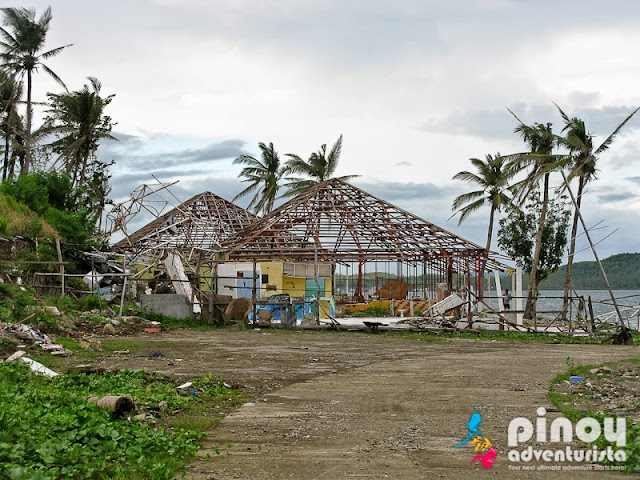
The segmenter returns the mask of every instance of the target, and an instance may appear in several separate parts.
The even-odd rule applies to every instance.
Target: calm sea
[[[632,324],[637,326],[637,314],[640,303],[640,290],[614,290],[613,292],[624,319],[633,316]],[[599,316],[614,311],[614,309],[609,292],[606,290],[578,290],[577,293],[585,298],[585,302],[590,295],[593,305],[594,315]],[[561,311],[563,302],[563,290],[541,290],[537,305],[537,310],[542,311]],[[490,296],[492,308],[497,308],[496,292],[492,291]],[[512,308],[515,308],[515,297],[512,301]],[[526,299],[526,297],[523,301],[523,309]],[[549,314],[544,316],[554,316]]]

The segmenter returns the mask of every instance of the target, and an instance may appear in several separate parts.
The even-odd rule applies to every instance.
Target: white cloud
[[[183,152],[182,164],[172,170],[187,193],[204,186],[208,178],[234,178],[238,170],[231,165],[234,149],[212,166],[195,158],[209,147],[231,141],[243,142],[242,150],[256,155],[258,141],[273,142],[281,154],[292,152],[305,156],[344,133],[343,159],[337,174],[361,174],[365,183],[435,184],[443,189],[440,200],[401,200],[428,220],[443,219],[461,186],[450,180],[455,173],[468,168],[468,158],[522,149],[520,140],[512,134],[514,123],[504,107],[514,107],[526,122],[560,121],[551,103],[557,101],[570,115],[582,116],[597,135],[607,135],[639,101],[640,61],[635,48],[639,40],[640,4],[621,0],[572,2],[500,0],[402,0],[330,0],[232,1],[179,0],[126,1],[70,0],[54,4],[48,46],[75,44],[48,62],[73,90],[81,87],[89,74],[103,82],[103,92],[117,94],[109,109],[119,131],[134,137],[102,152],[119,157],[113,178],[122,183],[118,190],[138,179],[135,161],[159,159],[153,167],[166,174],[161,165]],[[599,161],[599,186],[618,192],[621,178],[633,177],[640,148],[634,139],[640,124],[638,118]],[[483,244],[485,222],[481,212],[460,227],[448,227]],[[35,99],[43,100],[46,92],[60,90],[41,70],[34,80]],[[51,2],[33,0],[30,5],[40,12]]]

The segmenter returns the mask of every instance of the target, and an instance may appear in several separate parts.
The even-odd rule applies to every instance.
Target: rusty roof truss
[[[221,243],[232,235],[255,221],[257,217],[252,213],[210,192],[205,192],[195,196],[183,203],[158,217],[147,225],[115,244],[118,249],[134,249],[138,251],[147,251],[165,249],[190,249],[213,250],[218,251]]]
[[[447,257],[457,261],[485,256],[486,252],[484,248],[376,197],[339,179],[331,179],[316,186],[286,203],[268,215],[222,242],[222,246],[232,259],[266,259],[336,261],[430,261]],[[502,266],[497,259],[498,254],[489,253],[488,263],[492,266]]]

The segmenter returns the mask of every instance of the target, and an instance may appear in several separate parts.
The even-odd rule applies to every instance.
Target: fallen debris
[[[26,352],[22,350],[19,350],[6,359],[6,362],[11,362],[17,360],[21,357],[26,354]]]
[[[51,340],[47,335],[42,333],[39,329],[28,325],[25,325],[20,322],[15,324],[4,322],[0,322],[0,330],[4,335],[9,334],[23,341],[27,340],[32,342],[36,345],[43,345],[52,344]]]
[[[46,376],[51,378],[59,375],[58,373],[46,367],[42,364],[27,357],[21,356],[18,360],[29,365],[30,369],[36,373]]]

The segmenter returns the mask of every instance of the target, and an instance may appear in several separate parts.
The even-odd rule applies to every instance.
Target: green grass
[[[411,339],[417,339],[425,341],[433,341],[449,339],[467,339],[492,340],[527,343],[564,344],[602,344],[604,339],[601,337],[577,336],[557,335],[541,333],[534,333],[507,331],[494,331],[472,332],[458,331],[460,332],[434,331],[426,331],[424,332],[386,332],[387,335]]]
[[[243,392],[225,387],[222,381],[209,375],[192,380],[198,396],[177,394],[175,381],[160,374],[126,371],[98,374],[68,374],[50,379],[32,374],[26,365],[18,363],[0,363],[0,478],[15,479],[102,478],[151,479],[171,479],[188,460],[196,455],[203,432],[217,421],[221,414],[247,397]],[[119,394],[133,396],[137,405],[152,406],[162,400],[168,401],[168,413],[180,411],[178,416],[170,417],[161,428],[120,419],[112,419],[105,410],[85,401],[89,395],[101,396],[108,394]],[[206,416],[206,420],[196,421],[198,414]]]
[[[610,381],[621,381],[619,377],[610,374],[594,373],[589,372],[597,367],[608,366],[615,372],[616,366],[622,363],[640,363],[640,358],[632,358],[616,362],[607,362],[597,366],[593,365],[576,365],[569,356],[566,361],[568,369],[564,372],[556,375],[551,381],[548,396],[550,401],[563,415],[574,423],[587,416],[597,419],[602,425],[605,417],[614,415],[610,412],[596,410],[590,402],[588,395],[577,396],[553,391],[556,385],[569,380],[572,375],[582,376],[585,382],[595,382],[604,377]],[[627,418],[626,422],[627,436],[627,444],[625,448],[627,455],[627,461],[622,466],[627,473],[636,473],[640,471],[640,422]],[[610,446],[616,450],[616,445],[608,442],[602,434],[594,444],[598,449],[603,450]],[[623,381],[630,381],[624,377]],[[613,465],[617,465],[614,461]]]

